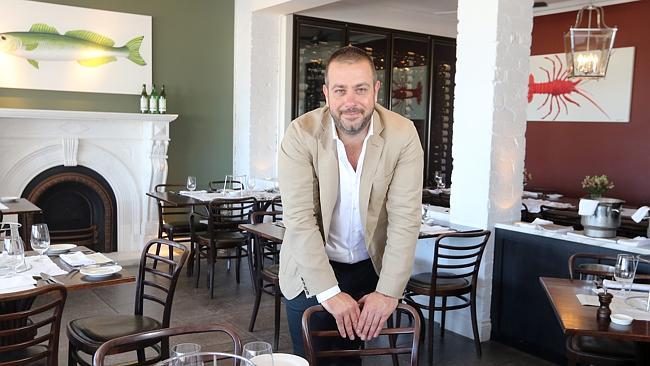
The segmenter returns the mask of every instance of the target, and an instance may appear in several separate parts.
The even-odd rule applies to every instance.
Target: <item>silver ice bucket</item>
[[[593,215],[581,215],[581,223],[584,228],[584,233],[586,236],[600,238],[611,238],[616,237],[616,233],[621,221],[621,210],[622,206],[625,201],[611,198],[595,198],[599,203]]]

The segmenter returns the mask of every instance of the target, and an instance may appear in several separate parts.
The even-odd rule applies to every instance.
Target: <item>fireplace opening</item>
[[[112,252],[117,250],[117,209],[115,196],[108,182],[99,174],[91,169],[81,166],[72,167],[58,166],[49,169],[36,176],[27,186],[23,192],[22,197],[26,198],[42,209],[42,214],[25,217],[25,227],[30,228],[33,223],[46,223],[50,230],[51,244],[70,243],[85,246],[99,252]]]

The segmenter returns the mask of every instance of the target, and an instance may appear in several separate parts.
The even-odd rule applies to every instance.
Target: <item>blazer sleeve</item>
[[[382,266],[377,287],[378,292],[392,297],[401,298],[406,285],[411,275],[417,241],[419,234],[421,213],[423,168],[423,151],[417,133],[414,127],[405,145],[401,150],[387,194],[386,208],[388,217],[387,240],[382,260]]]
[[[302,132],[294,121],[287,130],[281,144],[279,154],[279,180],[283,204],[283,218],[286,228],[282,249],[288,253],[287,260],[295,260],[307,296],[316,295],[338,284],[324,247],[324,241],[319,226],[317,217],[320,213],[315,201],[319,197],[318,184],[314,163],[314,157],[306,144],[318,142],[314,137]]]

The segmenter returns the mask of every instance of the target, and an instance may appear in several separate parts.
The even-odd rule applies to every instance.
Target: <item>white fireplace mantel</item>
[[[0,108],[0,196],[20,196],[25,188],[33,178],[45,170],[58,166],[82,166],[92,169],[104,177],[114,191],[117,204],[117,244],[119,252],[139,252],[146,240],[157,235],[157,215],[155,205],[146,195],[156,184],[165,183],[167,175],[167,150],[169,142],[169,123],[176,119],[179,115],[50,110],[16,109]]]

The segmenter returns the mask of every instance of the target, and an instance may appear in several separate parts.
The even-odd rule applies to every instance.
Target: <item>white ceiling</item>
[[[412,11],[421,14],[425,13],[434,16],[442,16],[447,15],[455,17],[456,15],[457,4],[458,0],[401,0],[397,1],[393,0],[341,0],[342,3],[357,4],[371,4],[382,7],[389,8],[398,8],[402,10]],[[537,1],[544,1],[549,5],[546,7],[534,8],[534,15],[544,15],[576,10],[591,2],[588,0],[534,0]],[[604,6],[640,0],[593,0],[594,5]]]

